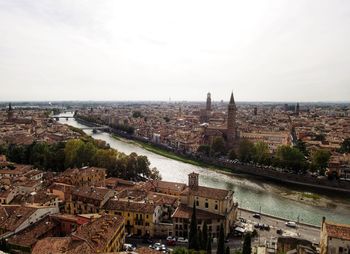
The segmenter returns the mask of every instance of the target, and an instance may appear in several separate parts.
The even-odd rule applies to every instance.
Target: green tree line
[[[53,144],[49,144],[45,142],[35,143],[27,146],[21,145],[0,146],[0,154],[5,154],[9,161],[22,164],[31,164],[40,169],[54,171],[62,171],[68,168],[87,166],[93,166],[107,168],[108,176],[115,177],[120,177],[126,179],[155,178],[160,178],[159,173],[155,168],[151,170],[149,159],[145,156],[140,156],[135,153],[127,155],[109,147],[93,139],[88,138],[84,139],[73,139],[66,142],[61,142]]]
[[[272,154],[270,154],[268,145],[263,142],[252,143],[250,140],[243,140],[241,141],[237,150],[232,149],[227,151],[225,140],[221,137],[217,137],[212,141],[211,145],[200,145],[197,152],[208,157],[217,158],[222,156],[226,156],[231,160],[238,159],[242,162],[252,162],[263,165],[280,167],[297,172],[304,172],[308,170],[313,171],[318,171],[322,174],[324,174],[325,170],[328,166],[329,160],[331,155],[329,151],[322,149],[316,150],[310,153],[307,151],[305,143],[300,140],[299,139],[295,147],[283,145],[278,147],[276,151]],[[340,150],[344,152],[350,151],[349,145],[350,141],[346,139],[343,143]]]

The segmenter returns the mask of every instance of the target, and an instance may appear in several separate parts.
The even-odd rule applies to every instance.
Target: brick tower
[[[237,108],[236,107],[234,99],[233,92],[231,94],[230,101],[228,107],[227,127],[227,139],[228,145],[229,147],[233,147],[235,144],[237,137],[236,115]]]

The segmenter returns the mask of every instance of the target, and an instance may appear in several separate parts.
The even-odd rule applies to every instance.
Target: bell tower
[[[199,181],[199,174],[198,174],[194,172],[193,172],[188,175],[189,179],[188,177],[188,183],[189,187],[191,190],[195,190],[198,189]]]
[[[206,105],[206,109],[207,111],[211,111],[211,93],[208,92],[207,97]]]
[[[13,112],[12,105],[13,104],[9,103],[7,115],[8,121],[11,121],[13,118]]]
[[[236,139],[237,133],[236,118],[236,114],[237,110],[236,105],[234,100],[233,91],[231,94],[230,101],[228,107],[227,126],[227,137],[228,145],[232,147],[234,144]]]

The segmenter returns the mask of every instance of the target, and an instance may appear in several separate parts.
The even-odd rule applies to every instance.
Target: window
[[[130,217],[130,213],[128,213],[128,217]]]
[[[196,206],[199,206],[199,201],[197,199],[196,204]]]
[[[218,210],[218,206],[219,205],[215,204],[215,210]]]
[[[208,202],[205,202],[205,208],[208,208],[209,204],[208,206]]]

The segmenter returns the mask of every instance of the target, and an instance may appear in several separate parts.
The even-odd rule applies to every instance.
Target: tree
[[[199,250],[203,250],[206,249],[201,246],[205,245],[203,243],[203,234],[201,230],[199,228],[198,232],[198,236]]]
[[[198,251],[199,249],[198,237],[197,226],[196,212],[196,208],[195,201],[193,204],[193,208],[190,225],[189,240],[189,249],[193,249]]]
[[[67,168],[76,166],[77,162],[77,159],[78,151],[84,144],[84,142],[82,140],[78,139],[74,139],[67,141],[64,151],[65,155],[65,167]]]
[[[300,139],[298,139],[296,143],[296,146],[294,146],[306,156],[310,155],[309,154],[309,151],[308,153],[305,142]]]
[[[311,167],[324,173],[324,171],[328,166],[329,160],[331,156],[330,152],[328,150],[322,149],[318,149],[320,150],[313,151],[311,155]]]
[[[341,145],[340,152],[345,153],[350,153],[350,138],[346,138],[342,143]]]
[[[209,156],[210,150],[210,146],[205,144],[204,145],[200,145],[197,150],[197,152],[206,156]]]
[[[296,172],[300,170],[306,170],[306,160],[304,154],[297,149],[289,146],[283,145],[278,147],[275,156],[275,164],[281,167],[290,169],[296,171]]]
[[[257,163],[261,164],[265,164],[268,162],[270,154],[269,153],[269,149],[267,144],[263,142],[258,142],[254,145],[254,149],[253,160]]]
[[[133,118],[138,118],[142,117],[142,115],[140,111],[134,111],[133,114]]]
[[[248,162],[252,160],[255,148],[253,143],[248,140],[242,140],[239,145],[239,149],[238,154],[240,161],[244,162]]]
[[[212,252],[211,242],[212,242],[211,236],[208,236],[208,239],[206,249],[207,254],[211,254]]]
[[[245,235],[244,240],[242,254],[251,254],[251,237],[250,233],[249,233]]]
[[[225,253],[226,254],[230,254],[230,250],[229,246],[226,246]]]
[[[230,149],[228,153],[228,158],[231,160],[235,160],[237,157],[236,153],[234,149]]]
[[[211,156],[217,157],[222,155],[225,154],[225,142],[223,138],[221,137],[215,137],[212,143],[210,148],[210,152]]]
[[[220,231],[218,241],[217,250],[217,254],[225,254],[225,237],[223,224],[221,223],[220,227]]]
[[[201,248],[202,250],[206,250],[208,239],[208,228],[207,223],[208,222],[204,221],[202,235],[202,244]]]

